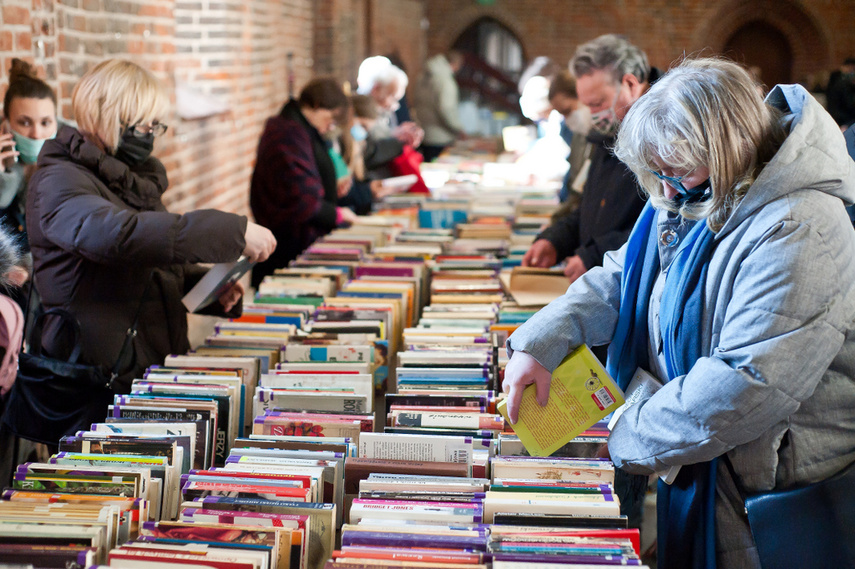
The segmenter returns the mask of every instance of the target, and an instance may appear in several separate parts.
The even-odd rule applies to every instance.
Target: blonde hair
[[[658,81],[632,106],[621,125],[614,152],[634,173],[655,207],[676,212],[675,202],[665,198],[661,181],[648,170],[658,170],[654,157],[677,171],[689,172],[699,167],[707,167],[710,172],[711,198],[698,203],[685,205],[678,211],[682,216],[691,219],[705,219],[713,231],[719,230],[786,136],[780,121],[780,113],[764,103],[749,73],[738,64],[721,58],[705,58],[684,61]]]
[[[168,96],[159,82],[150,72],[136,64],[126,60],[110,59],[100,63],[88,71],[76,85],[72,94],[72,109],[80,131],[102,145],[107,152],[114,155],[124,128],[140,124],[148,124],[162,118],[168,107]]]

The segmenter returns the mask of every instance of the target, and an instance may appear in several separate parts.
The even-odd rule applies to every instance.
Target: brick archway
[[[786,37],[792,50],[793,64],[792,72],[794,80],[800,80],[810,74],[827,68],[834,65],[828,33],[817,18],[809,12],[807,6],[800,6],[788,0],[762,0],[751,2],[733,0],[723,4],[709,20],[707,25],[699,31],[695,39],[695,45],[712,49],[716,53],[721,53],[729,40],[741,27],[753,22],[761,22],[776,28]]]
[[[513,14],[500,7],[471,6],[467,8],[456,9],[456,16],[453,24],[444,29],[436,31],[448,44],[441,46],[441,50],[450,48],[467,29],[476,22],[485,18],[492,19],[512,33],[520,44],[524,56],[529,53],[525,40],[526,34],[517,24]]]

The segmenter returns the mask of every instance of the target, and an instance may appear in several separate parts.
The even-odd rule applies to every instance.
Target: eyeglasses
[[[155,137],[157,137],[165,133],[168,127],[167,125],[156,121],[146,125],[142,125],[138,124],[131,127],[134,136],[138,138],[143,138],[150,134]]]
[[[684,194],[688,192],[687,188],[682,184],[682,179],[694,172],[694,169],[686,174],[681,176],[673,177],[665,175],[650,169],[647,169],[647,171],[654,175],[660,180],[665,181],[675,189]]]

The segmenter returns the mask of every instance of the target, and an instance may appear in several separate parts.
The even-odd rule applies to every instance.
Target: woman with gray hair
[[[804,89],[796,85],[777,86],[763,102],[744,68],[723,59],[687,60],[664,76],[631,109],[620,126],[615,153],[629,166],[650,198],[626,245],[570,286],[567,292],[518,329],[507,342],[512,355],[504,379],[512,422],[516,420],[523,387],[535,383],[539,402],[547,400],[551,372],[579,344],[599,345],[610,342],[608,369],[624,389],[640,367],[665,384],[660,390],[628,408],[617,420],[609,438],[608,452],[617,467],[636,474],[663,473],[675,467],[680,469],[672,485],[659,482],[658,509],[659,567],[760,567],[762,554],[746,515],[744,496],[820,483],[847,469],[855,460],[855,263],[855,238],[843,205],[855,202],[855,165],[833,120]],[[781,528],[799,523],[780,511]],[[802,551],[811,550],[810,538],[804,537]]]

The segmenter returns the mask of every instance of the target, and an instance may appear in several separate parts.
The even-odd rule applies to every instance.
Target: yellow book
[[[531,456],[548,456],[623,404],[625,396],[587,346],[582,345],[565,358],[552,374],[548,404],[542,408],[536,401],[535,388],[533,384],[524,389],[518,416],[518,422],[512,427]],[[496,407],[508,421],[506,399]]]

